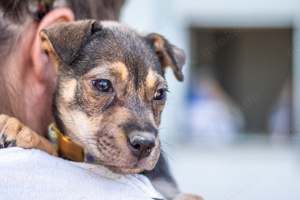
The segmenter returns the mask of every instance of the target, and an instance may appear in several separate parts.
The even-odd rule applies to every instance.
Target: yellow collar
[[[49,125],[48,130],[48,135],[49,139],[52,143],[54,148],[58,152],[59,156],[65,159],[77,162],[84,162],[96,164],[100,164],[100,163],[96,161],[93,157],[88,151],[72,141],[69,137],[60,132],[54,123],[53,123]]]

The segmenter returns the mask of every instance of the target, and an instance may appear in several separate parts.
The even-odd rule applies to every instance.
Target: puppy
[[[54,59],[57,67],[57,86],[53,106],[53,113],[55,120],[55,127],[51,129],[59,133],[55,138],[62,147],[57,149],[59,155],[70,160],[81,161],[86,153],[102,165],[114,172],[125,174],[143,173],[151,180],[155,188],[163,194],[167,199],[202,199],[196,196],[180,194],[172,177],[169,172],[164,156],[161,151],[161,146],[158,135],[161,114],[166,100],[167,84],[164,76],[166,67],[171,67],[176,77],[179,81],[183,80],[182,68],[185,62],[185,56],[183,51],[172,45],[164,38],[157,34],[142,35],[127,27],[114,22],[99,22],[91,20],[57,24],[40,32],[41,47]],[[12,136],[3,133],[1,137],[2,146],[20,146],[25,139],[18,134]],[[31,138],[35,138],[36,142],[28,147],[28,142],[26,148],[39,148],[52,154],[56,152],[45,143],[46,142],[33,132]],[[7,127],[6,122],[2,122],[2,127]],[[79,152],[79,156],[73,155],[75,151]],[[63,141],[68,141],[65,145],[61,145]]]

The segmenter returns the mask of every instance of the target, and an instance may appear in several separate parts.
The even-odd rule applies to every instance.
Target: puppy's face
[[[185,59],[183,52],[170,44],[161,36],[154,34],[143,36],[124,26],[111,22],[80,21],[72,23],[56,25],[41,32],[41,45],[56,60],[58,73],[57,82],[57,88],[54,103],[54,115],[59,129],[70,137],[77,143],[84,147],[101,163],[117,173],[138,173],[145,170],[153,169],[158,159],[160,152],[160,144],[158,136],[158,130],[160,122],[160,116],[166,100],[167,83],[164,78],[164,71],[167,66],[171,66],[177,78],[182,81],[183,77],[181,70]]]

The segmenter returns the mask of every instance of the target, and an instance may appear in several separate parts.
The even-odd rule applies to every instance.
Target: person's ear
[[[59,22],[70,22],[74,21],[74,14],[71,9],[64,7],[60,8],[57,8],[47,13],[39,23],[34,35],[32,48],[31,49],[31,57],[35,74],[39,81],[44,81],[48,78],[49,70],[54,70],[52,69],[48,69],[55,63],[51,64],[50,62],[52,62],[49,57],[48,52],[44,52],[46,51],[41,47],[40,40],[40,35],[39,35],[41,30],[53,24],[55,24]]]

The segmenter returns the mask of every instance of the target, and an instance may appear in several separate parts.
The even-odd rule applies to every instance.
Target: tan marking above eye
[[[73,101],[75,95],[77,83],[78,82],[74,79],[70,79],[72,80],[67,80],[62,82],[62,96],[65,102],[69,102]]]
[[[91,71],[87,73],[88,74],[83,77],[90,79],[88,78],[103,79],[110,79],[111,76],[115,76],[115,78],[119,78],[123,81],[126,81],[128,76],[128,70],[125,64],[121,62],[115,62],[113,63],[104,63],[97,67],[92,69]]]
[[[157,81],[157,77],[152,69],[150,69],[147,75],[146,80],[146,84],[148,88],[154,88]]]
[[[156,72],[154,70],[150,69],[149,70],[149,71],[146,77],[145,84],[146,82],[146,87],[152,89],[158,89],[156,88],[160,86],[163,87],[167,87],[167,84],[164,78]]]
[[[114,71],[118,72],[120,76],[121,80],[126,81],[128,76],[128,70],[125,64],[121,62],[118,62],[114,63],[111,65]]]

